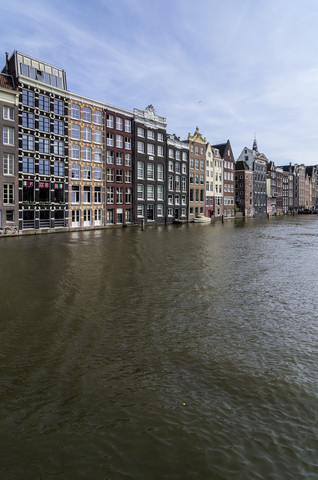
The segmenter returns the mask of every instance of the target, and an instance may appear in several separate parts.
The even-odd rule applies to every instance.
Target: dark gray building
[[[50,229],[63,228],[68,225],[68,102],[66,94],[66,74],[64,70],[15,51],[7,61],[4,73],[12,75],[19,92],[19,108],[18,130],[19,152],[19,230]]]
[[[189,145],[187,141],[182,141],[175,135],[167,135],[167,166],[168,166],[166,187],[167,197],[167,221],[187,221],[188,217],[188,201],[189,179]]]
[[[163,223],[167,217],[166,191],[166,119],[156,114],[152,105],[150,105],[144,110],[134,109],[134,193],[134,217],[135,223],[144,223],[148,224],[159,223]]]
[[[289,213],[293,212],[296,208],[295,203],[295,170],[294,166],[290,163],[291,164],[279,167],[283,170],[283,213]]]
[[[236,161],[244,161],[248,166],[254,173],[254,216],[267,215],[267,195],[266,191],[267,169],[267,165],[268,161],[266,157],[263,153],[259,153],[256,140],[254,140],[253,149],[245,147]]]

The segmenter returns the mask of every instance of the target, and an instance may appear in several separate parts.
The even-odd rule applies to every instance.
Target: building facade
[[[152,105],[150,105],[144,110],[134,109],[134,143],[133,147],[135,160],[133,169],[135,198],[134,207],[134,221],[138,224],[148,224],[161,223],[167,220],[166,161],[166,119],[156,114]]]
[[[243,161],[237,161],[235,167],[235,200],[238,213],[239,212],[245,217],[254,217],[254,188],[253,171],[249,169],[248,165]]]
[[[309,201],[310,205],[310,208],[315,208],[317,203],[317,166],[310,166],[306,167],[306,174],[309,178],[310,186],[310,197]]]
[[[267,215],[267,165],[268,161],[266,157],[263,153],[259,153],[256,140],[255,138],[253,145],[253,150],[246,147],[243,149],[237,161],[244,161],[248,166],[250,170],[254,171],[253,179],[254,177],[254,216]]]
[[[68,224],[68,101],[66,94],[66,74],[64,70],[15,51],[7,62],[7,70],[13,77],[19,92],[19,118],[18,125],[19,149],[19,230],[40,230],[65,228]]]
[[[69,152],[69,170],[70,174],[69,185],[69,189],[70,193],[69,198],[69,225],[71,229],[99,226],[104,225],[105,219],[105,188],[104,115],[102,106],[98,103],[82,97],[74,95],[70,95],[69,102],[69,141],[70,145]]]
[[[294,166],[290,163],[291,164],[279,167],[283,173],[283,177],[282,181],[283,185],[283,213],[290,213],[294,212],[295,208],[295,192],[294,194],[295,186],[295,170]]]
[[[266,189],[267,193],[267,213],[270,215],[276,215],[277,211],[276,201],[277,197],[277,189],[276,168],[274,162],[270,161],[267,165],[267,183],[266,181],[267,187]]]
[[[224,217],[230,218],[235,216],[235,182],[234,178],[235,172],[235,162],[233,153],[231,145],[228,139],[227,142],[222,144],[215,145],[214,148],[218,150],[223,160],[223,213]]]
[[[108,107],[105,112],[106,118],[106,217],[106,225],[127,225],[133,223],[133,141],[132,132],[133,126],[132,113],[122,110]]]
[[[194,135],[188,134],[189,150],[190,148],[189,155],[190,156],[189,163],[189,221],[193,221],[196,216],[205,215],[205,185],[206,177],[205,179],[206,149],[206,140],[199,131],[199,128],[197,127]]]
[[[166,189],[168,197],[167,200],[167,221],[177,221],[184,222],[188,220],[188,201],[189,197],[188,193],[189,185],[189,143],[182,141],[175,135],[167,135],[167,144],[166,148],[167,158],[167,180]]]
[[[13,76],[6,74],[0,74],[0,169],[0,232],[16,232],[18,227],[18,220],[19,216],[18,203],[19,198],[18,183],[18,104],[19,96],[14,83]]]
[[[306,168],[304,164],[295,164],[295,179],[294,198],[294,202],[296,209],[300,210],[305,209],[305,182]]]
[[[280,167],[276,167],[276,189],[277,193],[276,202],[277,214],[279,215],[283,214],[283,171]]]
[[[219,149],[213,146],[208,142],[206,145],[206,194],[205,192],[206,200],[206,209],[205,216],[212,218],[221,218],[223,215],[223,161]]]

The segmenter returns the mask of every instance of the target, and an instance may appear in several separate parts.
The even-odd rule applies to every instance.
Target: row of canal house
[[[299,165],[297,164],[277,167],[273,162],[268,162],[267,183],[267,213],[270,215],[275,214],[290,213],[301,210],[309,210],[317,207],[317,166],[311,166]]]
[[[176,221],[191,221],[200,214],[213,218],[235,217],[235,209],[247,216],[281,213],[316,205],[317,189],[317,168],[301,165],[277,167],[258,151],[256,138],[251,149],[245,147],[235,163],[230,141],[213,146],[201,133],[198,128],[184,140],[168,133],[166,118],[158,115],[151,104],[144,110],[135,109],[130,111],[72,93],[67,90],[66,74],[64,70],[15,51],[9,59],[6,55],[6,64],[0,77],[0,99],[1,109],[0,124],[2,140],[0,147],[1,160],[0,171],[0,228],[23,231],[41,231],[100,227],[109,225],[150,224]]]
[[[1,75],[0,99],[2,112],[1,119],[2,140],[1,144],[0,207],[1,216],[0,228],[16,229],[27,232],[99,227],[110,225],[122,225],[179,221],[190,221],[200,214],[211,217],[234,216],[234,176],[235,164],[230,142],[214,146],[207,142],[198,129],[184,140],[167,133],[167,123],[165,117],[159,116],[151,104],[144,110],[134,109],[132,112],[67,91],[66,71],[16,51],[9,58],[6,54],[6,64]]]
[[[235,167],[235,202],[238,212],[245,216],[272,215],[291,213],[296,211],[316,208],[318,204],[317,201],[317,183],[318,179],[317,172],[317,166],[294,165],[290,164],[286,166],[276,166],[273,162],[268,160],[266,156],[258,151],[256,139],[254,140],[252,149],[245,147],[238,158]]]

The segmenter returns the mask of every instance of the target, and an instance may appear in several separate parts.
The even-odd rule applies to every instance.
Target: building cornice
[[[143,123],[146,127],[158,129],[160,128],[166,130],[167,125],[166,118],[161,116],[157,115],[155,110],[153,106],[149,105],[145,110],[140,110],[136,108],[134,108],[133,112],[134,116],[134,120],[137,122]]]
[[[76,101],[80,103],[85,103],[90,105],[91,106],[103,109],[112,111],[112,112],[124,115],[131,117],[133,117],[133,113],[130,111],[113,106],[104,102],[103,102],[86,97],[82,95],[71,92],[66,92],[66,97],[70,100]]]
[[[55,87],[43,82],[39,82],[38,80],[34,80],[29,77],[21,75],[19,75],[18,80],[18,87],[21,88],[25,88],[26,86],[30,86],[34,88],[41,89],[46,92],[52,93],[58,95],[66,97],[68,93],[66,90]]]
[[[184,149],[189,150],[189,144],[181,140],[177,137],[174,135],[167,135],[167,144],[176,148],[180,149]]]
[[[0,100],[5,101],[9,103],[14,103],[12,104],[18,105],[19,97],[19,92],[15,90],[8,89],[6,88],[0,87]]]

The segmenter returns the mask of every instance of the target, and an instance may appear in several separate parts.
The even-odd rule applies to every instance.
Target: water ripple
[[[31,480],[51,478],[72,479],[137,479],[294,480],[317,478],[318,410],[318,371],[317,367],[318,331],[316,266],[318,253],[318,219],[305,217],[220,223],[200,228],[196,225],[172,226],[142,230],[130,229],[15,239],[4,244],[0,267],[6,279],[1,295],[2,315],[0,326],[1,459],[0,478]]]

